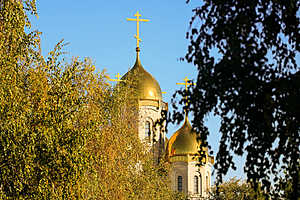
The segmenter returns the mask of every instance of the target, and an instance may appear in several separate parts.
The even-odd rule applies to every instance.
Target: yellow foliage
[[[137,126],[138,106],[134,88],[134,83],[125,85],[119,84],[115,87],[111,87],[108,83],[108,77],[105,72],[95,73],[95,65],[88,59],[73,58],[69,63],[60,58],[64,44],[61,40],[47,58],[42,57],[40,50],[39,32],[26,33],[24,28],[31,28],[25,8],[35,13],[35,0],[24,0],[22,5],[19,1],[7,0],[1,5],[0,14],[0,170],[0,199],[174,199],[176,194],[169,189],[168,166],[163,162],[159,165],[154,164],[151,151],[147,150],[137,136]]]

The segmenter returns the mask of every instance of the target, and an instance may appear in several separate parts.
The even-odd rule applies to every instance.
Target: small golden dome
[[[170,156],[177,155],[196,154],[198,153],[199,144],[197,140],[196,132],[193,131],[190,123],[186,116],[184,123],[180,129],[175,132],[169,140],[167,149],[169,157]]]
[[[136,61],[134,65],[130,71],[125,74],[122,78],[122,79],[126,79],[127,75],[130,73],[135,74],[137,75],[139,79],[137,84],[139,99],[142,100],[153,100],[158,101],[162,100],[162,94],[161,89],[158,83],[152,75],[145,70],[141,64],[139,57],[139,52],[137,52],[137,56]]]

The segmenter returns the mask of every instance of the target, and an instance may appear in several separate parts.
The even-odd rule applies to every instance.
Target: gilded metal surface
[[[158,110],[160,106],[160,102],[156,100],[148,100],[140,99],[139,102],[138,101],[140,107],[143,106],[150,106],[155,107],[156,110]]]
[[[147,22],[150,20],[146,19],[140,19],[139,17],[141,16],[139,12],[137,11],[135,15],[134,15],[136,18],[137,19],[127,18],[127,21],[136,21],[136,25],[137,25],[136,27],[137,31],[136,35],[133,36],[136,38],[137,42],[136,47],[139,48],[139,43],[141,40],[141,38],[139,36],[139,22]]]
[[[162,94],[161,89],[158,83],[151,74],[146,71],[142,66],[139,59],[139,51],[140,53],[139,43],[141,40],[139,33],[139,22],[147,22],[150,20],[146,19],[142,19],[140,18],[141,16],[139,12],[135,12],[137,13],[133,16],[137,17],[135,19],[131,18],[127,18],[128,21],[135,21],[137,26],[136,25],[137,31],[135,37],[137,41],[136,47],[137,55],[136,62],[133,68],[126,74],[122,78],[122,80],[125,80],[128,74],[131,73],[137,76],[137,86],[139,98],[141,100],[149,100],[158,101],[156,102],[159,106],[159,104],[162,99]]]
[[[121,80],[120,78],[121,76],[118,72],[116,76],[114,76],[118,79],[108,79],[111,81],[119,82],[123,82],[126,80]]]
[[[173,134],[169,141],[168,146],[168,152],[169,156],[177,155],[190,154],[197,154],[199,145],[197,141],[196,134],[193,130],[192,132],[192,127],[186,116],[183,126]]]
[[[187,91],[188,90],[188,86],[191,85],[196,85],[194,82],[194,84],[187,82],[191,80],[190,79],[189,80],[186,76],[183,80],[186,82],[184,83],[175,83],[178,85],[185,85],[185,90]]]
[[[189,83],[189,80],[186,76],[184,80],[186,82],[184,83],[175,83],[178,85],[185,85],[185,90],[187,91],[188,90],[188,86],[191,85],[197,85],[194,83]],[[187,96],[185,97],[186,101],[186,105],[185,103],[186,107],[188,105]],[[185,117],[187,120],[187,113],[185,109]]]
[[[162,99],[162,94],[161,89],[158,83],[152,75],[145,70],[141,64],[139,57],[139,52],[137,52],[137,56],[135,64],[133,68],[126,74],[124,76],[122,79],[126,79],[126,76],[131,73],[136,75],[137,79],[138,79],[137,86],[138,91],[139,99],[144,100],[148,100],[161,101]]]
[[[174,162],[178,161],[187,162],[197,161],[199,157],[198,151],[199,149],[199,142],[197,142],[196,134],[192,129],[192,127],[186,116],[184,123],[181,128],[176,131],[171,137],[168,142],[166,148],[169,159],[170,162]],[[202,162],[214,164],[214,157],[209,155],[208,154],[207,147],[205,150],[206,154],[205,158],[203,158]]]

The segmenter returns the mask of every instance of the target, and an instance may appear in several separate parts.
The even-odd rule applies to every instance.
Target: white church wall
[[[174,162],[173,164],[172,162],[171,177],[170,175],[172,187],[174,191],[178,191],[178,176],[182,176],[182,192],[187,193],[188,189],[188,163],[184,162]]]
[[[200,197],[207,197],[208,194],[206,190],[210,188],[211,173],[211,169],[212,165],[209,163],[199,168],[197,165],[197,161],[185,162],[184,162],[177,161],[172,163],[171,172],[170,171],[171,177],[170,175],[171,181],[171,185],[174,191],[178,191],[178,176],[182,176],[183,178],[183,192],[188,195],[191,200],[197,200],[202,198]],[[196,193],[194,179],[196,175],[198,178],[198,193],[197,191]]]
[[[160,130],[157,126],[155,131],[153,127],[153,126],[155,122],[157,122],[161,117],[161,108],[158,108],[154,106],[141,106],[139,110],[139,133],[139,137],[143,142],[146,138],[147,141],[147,139],[145,135],[145,129],[146,121],[148,121],[151,123],[150,130],[151,128],[151,132],[150,143],[152,144],[154,138],[154,141],[159,141],[160,134]],[[164,141],[165,138],[165,134],[166,133],[162,132],[162,137]]]

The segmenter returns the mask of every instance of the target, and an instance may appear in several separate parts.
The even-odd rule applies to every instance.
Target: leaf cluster
[[[174,199],[176,194],[169,187],[168,166],[167,162],[161,162],[157,166],[153,160],[152,151],[148,151],[144,144],[139,140],[137,132],[138,114],[138,104],[134,88],[129,84],[112,87],[108,82],[108,77],[105,72],[95,73],[95,68],[90,59],[80,59],[75,57],[70,61],[66,61],[62,56],[63,41],[59,42],[46,58],[41,55],[40,48],[39,32],[29,32],[25,29],[30,27],[27,13],[35,13],[35,1],[22,1],[8,0],[0,2],[0,139],[0,199]],[[129,83],[135,82],[129,79]]]
[[[216,185],[212,187],[209,193],[209,197],[207,199],[229,200],[237,200],[235,199],[244,200],[261,200],[265,199],[265,195],[263,191],[262,192],[261,187],[258,187],[256,191],[250,184],[240,179],[236,179],[235,177],[221,184],[217,187]]]
[[[300,156],[300,115],[299,111],[300,89],[300,78],[298,58],[300,49],[299,40],[299,30],[300,26],[299,13],[300,2],[296,0],[286,1],[271,0],[267,1],[260,0],[250,1],[215,1],[207,0],[194,9],[194,15],[190,22],[190,31],[186,34],[190,42],[185,60],[195,65],[198,70],[197,84],[188,95],[190,103],[189,108],[194,115],[194,126],[201,135],[198,135],[202,141],[206,141],[209,133],[204,121],[205,116],[212,112],[221,117],[221,126],[220,131],[222,135],[215,166],[218,174],[218,180],[221,181],[222,175],[226,174],[229,168],[236,169],[232,154],[240,155],[247,154],[246,163],[244,168],[249,181],[253,181],[257,185],[258,180],[262,182],[264,187],[271,188],[271,173],[275,177],[273,182],[277,183],[281,171],[286,169],[293,180],[293,188],[300,179],[298,174],[299,168],[297,161]],[[202,150],[206,147],[208,143],[204,142],[200,145]],[[293,198],[297,197],[296,189]]]

